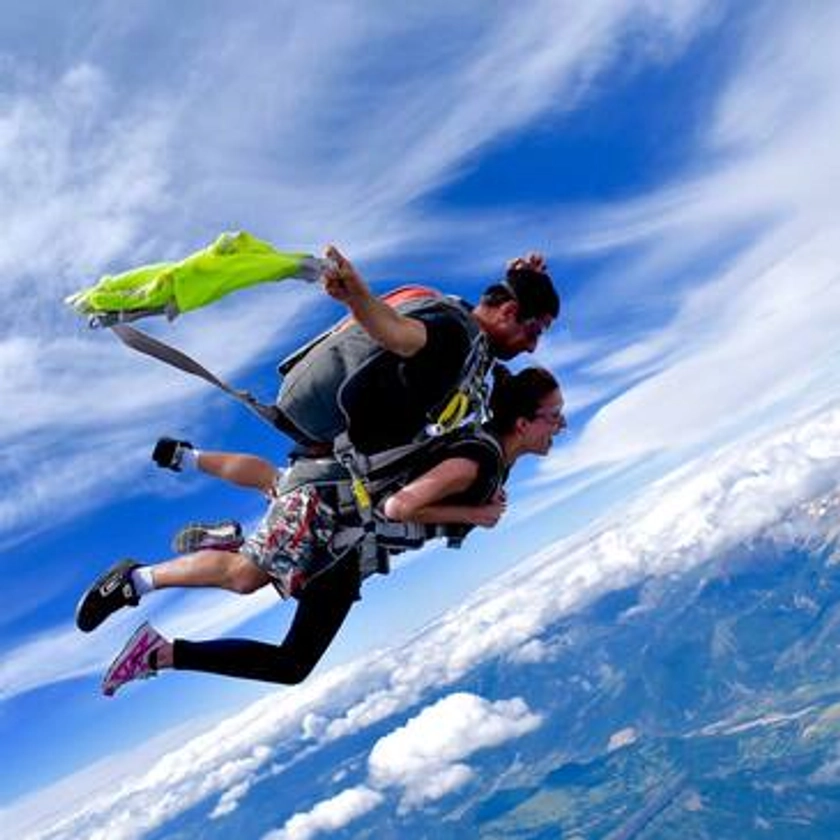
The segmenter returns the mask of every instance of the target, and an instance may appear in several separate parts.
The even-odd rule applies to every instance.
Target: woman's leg
[[[197,642],[176,639],[170,647],[162,649],[158,654],[157,667],[206,672],[235,677],[286,684],[297,684],[305,679],[326,651],[358,597],[360,582],[356,557],[345,557],[341,562],[311,582],[301,594],[290,629],[280,646],[244,639],[227,639]]]

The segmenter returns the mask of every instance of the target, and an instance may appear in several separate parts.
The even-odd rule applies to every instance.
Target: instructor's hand
[[[529,270],[541,273],[547,273],[547,263],[544,256],[540,253],[536,252],[531,252],[524,256],[515,258],[508,263],[508,270]]]
[[[324,290],[334,299],[347,304],[353,300],[368,296],[370,292],[364,280],[349,260],[333,245],[328,245],[323,255],[334,264],[323,273]]]

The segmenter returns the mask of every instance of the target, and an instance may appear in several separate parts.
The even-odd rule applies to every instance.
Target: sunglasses
[[[557,426],[561,430],[567,429],[567,421],[561,408],[544,408],[538,409],[535,413],[535,417]]]
[[[546,316],[540,317],[531,317],[524,319],[518,321],[523,327],[530,338],[538,339],[548,330],[551,325],[551,319]]]

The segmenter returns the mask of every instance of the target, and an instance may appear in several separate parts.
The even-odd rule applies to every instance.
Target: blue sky
[[[286,441],[204,386],[125,351],[107,335],[90,333],[60,301],[103,273],[195,251],[225,229],[244,228],[285,248],[318,250],[330,241],[340,245],[377,289],[417,280],[474,298],[511,257],[535,248],[544,251],[563,294],[564,315],[535,359],[555,369],[566,393],[571,429],[547,460],[518,466],[511,485],[512,509],[495,534],[476,534],[463,552],[425,551],[388,578],[371,582],[325,664],[336,664],[407,636],[483,582],[561,537],[574,533],[675,466],[812,412],[836,398],[840,348],[838,274],[840,79],[840,11],[830,2],[732,4],[691,0],[424,4],[407,12],[386,3],[322,3],[310,9],[291,3],[124,3],[80,1],[71,11],[59,2],[7,3],[0,33],[0,374],[0,545],[5,583],[0,614],[0,743],[17,761],[0,769],[0,805],[8,805],[98,761],[138,748],[157,755],[231,711],[275,692],[272,687],[178,674],[106,701],[97,694],[100,673],[140,618],[136,610],[84,638],[73,630],[73,608],[83,586],[118,556],[164,559],[171,534],[184,521],[225,515],[254,521],[260,500],[202,479],[155,472],[147,456],[159,433],[183,435],[206,447],[243,448],[282,462]],[[288,284],[250,291],[157,330],[233,381],[271,397],[276,359],[341,313],[315,289]],[[277,639],[292,611],[267,594],[246,600],[218,593],[166,593],[142,609],[168,633],[205,637],[234,631]]]

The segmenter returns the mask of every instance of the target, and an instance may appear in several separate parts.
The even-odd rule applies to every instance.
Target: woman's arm
[[[385,515],[392,520],[425,524],[469,524],[490,527],[496,523],[504,510],[505,504],[501,495],[485,505],[455,505],[446,503],[446,499],[467,490],[478,477],[479,468],[476,462],[466,458],[451,458],[442,462],[407,485],[396,493],[386,499],[384,506]]]

